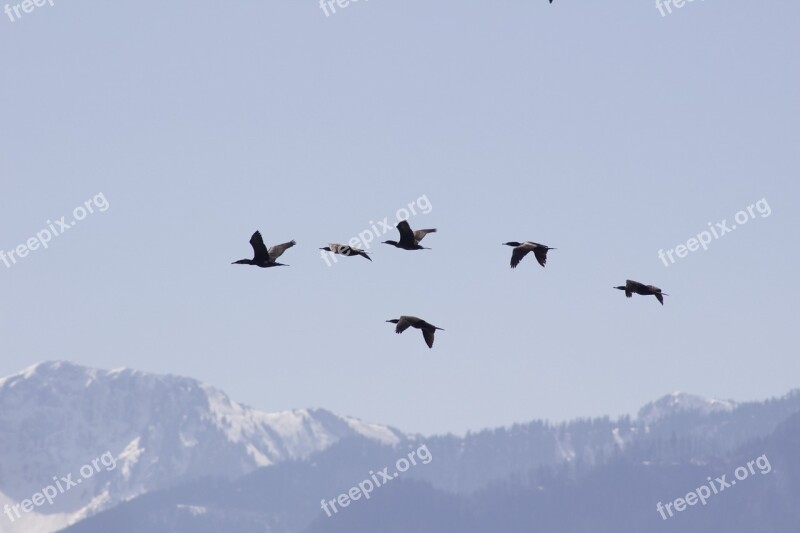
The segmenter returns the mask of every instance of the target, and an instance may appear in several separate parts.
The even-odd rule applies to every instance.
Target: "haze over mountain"
[[[665,501],[685,493],[710,475],[720,473],[745,450],[760,454],[774,446],[775,483],[790,466],[785,441],[775,436],[777,429],[795,439],[800,395],[795,391],[779,399],[745,404],[678,393],[670,394],[643,407],[636,417],[585,419],[559,424],[537,421],[467,434],[423,437],[314,408],[271,413],[238,404],[222,392],[190,378],[154,375],[126,369],[98,370],[63,362],[46,362],[0,380],[0,505],[18,503],[44,488],[54,477],[73,473],[108,451],[114,457],[115,468],[102,470],[76,487],[13,522],[0,516],[0,531],[45,533],[75,524],[69,531],[84,532],[123,531],[265,531],[296,533],[346,530],[361,531],[379,509],[392,508],[407,531],[417,527],[400,509],[414,504],[412,516],[426,517],[429,528],[451,507],[475,511],[449,517],[445,527],[454,528],[492,520],[509,504],[508,512],[521,513],[523,500],[540,510],[526,517],[515,514],[514,528],[546,519],[555,523],[568,517],[567,509],[542,503],[560,494],[589,502],[612,489],[624,494],[634,486]],[[340,514],[320,521],[320,498],[331,499],[423,443],[433,456],[429,464],[414,466],[389,487],[376,492],[374,502],[363,501]],[[622,508],[615,516],[628,512],[643,524],[661,522],[651,501],[646,508]],[[482,506],[477,502],[494,500],[496,506]],[[606,531],[620,526],[612,521]]]
[[[189,378],[148,374],[126,369],[104,371],[62,362],[46,362],[0,380],[0,500],[0,505],[22,501],[52,482],[52,477],[77,473],[79,468],[109,450],[116,458],[117,468],[82,481],[80,490],[69,490],[55,499],[53,505],[39,508],[46,516],[30,514],[12,524],[6,519],[0,523],[0,531],[52,531],[52,524],[63,525],[147,492],[205,476],[233,478],[282,461],[306,458],[346,437],[360,436],[389,446],[398,444],[406,437],[393,429],[335,415],[323,410],[295,410],[270,414],[237,404],[220,391]]]

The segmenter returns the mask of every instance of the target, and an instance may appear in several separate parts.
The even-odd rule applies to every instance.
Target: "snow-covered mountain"
[[[701,414],[707,414],[733,411],[737,405],[735,401],[707,398],[677,391],[648,404],[641,409],[638,414],[638,421],[646,423],[652,423],[669,416],[682,412],[693,412]]]
[[[338,495],[366,476],[367,470],[394,464],[400,450],[365,440],[344,440],[304,461],[289,462],[261,469],[232,482],[194,481],[179,487],[142,496],[72,526],[62,533],[142,533],[217,533],[224,530],[245,533],[342,533],[382,531],[389,533],[457,531],[461,533],[556,531],[579,533],[704,532],[720,528],[733,532],[796,532],[800,513],[796,504],[800,495],[800,394],[791,393],[779,399],[739,404],[732,410],[705,410],[706,400],[695,408],[666,411],[657,422],[648,423],[630,418],[581,420],[555,425],[537,422],[461,436],[425,437],[424,442],[433,460],[427,465],[404,472],[401,478],[374,492],[369,502],[359,501],[330,518],[320,507],[320,498]],[[758,457],[769,460],[771,474],[763,470],[702,509],[697,508],[667,522],[658,516],[655,503],[683,495],[709,477],[731,472]],[[671,404],[670,396],[654,403]]]
[[[70,475],[77,484],[26,514],[0,514],[0,533],[43,533],[57,530],[107,508],[150,491],[206,476],[237,478],[260,467],[307,457],[349,437],[362,437],[380,444],[396,445],[408,438],[397,430],[320,410],[296,410],[271,413],[259,411],[232,401],[222,392],[190,378],[154,375],[127,369],[105,371],[63,362],[45,362],[0,380],[0,494],[0,507],[16,505]]]
[[[74,531],[106,532],[123,517],[129,531],[138,532],[160,523],[163,531],[196,531],[202,521],[208,531],[242,530],[262,531],[268,520],[274,532],[299,533],[316,517],[319,499],[346,489],[372,469],[391,464],[403,449],[425,443],[435,459],[429,465],[406,472],[404,478],[462,498],[510,482],[522,486],[535,486],[536,473],[546,469],[576,474],[611,465],[622,457],[642,465],[709,464],[730,458],[743,446],[768,436],[787,418],[800,411],[800,391],[766,402],[739,403],[674,393],[642,407],[638,417],[583,419],[557,424],[535,421],[458,436],[451,435],[422,437],[320,410],[300,410],[266,413],[236,403],[220,391],[189,378],[153,375],[132,370],[97,370],[59,361],[38,364],[0,381],[0,533],[50,533],[75,523]],[[15,519],[13,508],[70,474],[77,485]],[[166,493],[175,499],[166,508],[162,504]],[[140,515],[148,515],[149,523],[140,522]],[[197,516],[206,508],[211,515]]]

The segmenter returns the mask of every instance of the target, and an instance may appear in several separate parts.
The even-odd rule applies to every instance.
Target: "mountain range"
[[[190,378],[149,374],[128,369],[98,370],[64,362],[45,362],[0,380],[0,503],[6,512],[0,516],[0,533],[98,532],[241,532],[304,533],[380,531],[569,531],[580,532],[703,531],[722,523],[730,531],[796,532],[800,494],[800,391],[775,399],[744,404],[674,392],[643,407],[635,417],[582,419],[557,424],[535,421],[460,435],[422,436],[317,409],[266,413],[237,403],[220,391]],[[685,495],[711,477],[727,473],[759,456],[768,456],[772,468],[768,475],[757,475],[699,507],[692,507],[664,521],[655,506]],[[431,460],[414,464],[361,499],[331,514],[321,508],[322,499],[329,502],[388,467],[396,471],[401,459],[425,447]],[[69,474],[81,483],[17,516],[12,509]]]

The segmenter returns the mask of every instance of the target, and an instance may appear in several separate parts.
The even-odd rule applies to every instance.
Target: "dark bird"
[[[276,245],[268,249],[265,245],[262,237],[260,231],[256,231],[249,241],[254,251],[254,255],[253,259],[242,259],[234,262],[231,264],[242,264],[258,266],[262,268],[267,268],[277,266],[289,266],[275,262],[287,249],[293,247],[297,243],[293,240],[282,244]]]
[[[425,229],[414,231],[413,232],[407,220],[403,220],[396,226],[400,234],[400,240],[399,242],[391,240],[383,241],[384,244],[389,244],[402,249],[411,250],[430,249],[421,246],[419,243],[428,233],[433,233],[437,231],[436,229]]]
[[[520,262],[529,252],[533,252],[539,264],[544,268],[547,260],[547,251],[557,249],[540,244],[528,241],[522,243],[511,241],[502,244],[513,247],[512,255],[510,264],[512,268],[516,268]]]
[[[614,287],[616,289],[625,291],[626,297],[631,298],[633,293],[646,296],[650,295],[654,295],[659,302],[664,306],[664,301],[663,296],[668,296],[668,294],[663,293],[661,289],[652,285],[647,285],[631,280],[626,280],[626,285]]]
[[[398,335],[410,327],[422,330],[425,341],[429,348],[433,348],[435,330],[443,330],[419,318],[412,316],[402,316],[398,319],[387,320],[386,322],[396,324],[395,330]]]
[[[322,250],[336,254],[348,256],[361,256],[371,261],[372,261],[368,254],[364,250],[349,246],[335,243],[329,243],[328,247],[319,248]]]

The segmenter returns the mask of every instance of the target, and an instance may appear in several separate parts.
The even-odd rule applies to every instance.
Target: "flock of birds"
[[[297,244],[294,240],[267,248],[260,232],[256,231],[251,237],[250,242],[254,252],[253,259],[242,259],[231,263],[257,266],[263,268],[282,266],[289,266],[276,261],[287,250]],[[400,249],[412,251],[427,249],[419,244],[428,234],[435,233],[437,229],[424,229],[413,231],[407,221],[403,220],[396,225],[400,235],[400,241],[388,240],[382,242]],[[546,264],[548,251],[556,249],[545,245],[529,241],[521,242],[512,241],[501,244],[512,247],[511,268],[516,268],[525,256],[532,252],[537,261],[544,268]],[[396,324],[395,331],[398,335],[410,327],[421,330],[425,341],[429,348],[433,347],[435,330],[443,330],[418,317],[404,315],[397,319],[387,320],[388,323]],[[626,280],[626,284],[612,288],[625,291],[626,297],[631,298],[633,294],[648,296],[653,295],[663,306],[664,302],[663,296],[668,296],[660,288],[631,280]],[[372,261],[365,250],[337,243],[331,243],[319,250],[345,256],[360,256]]]

